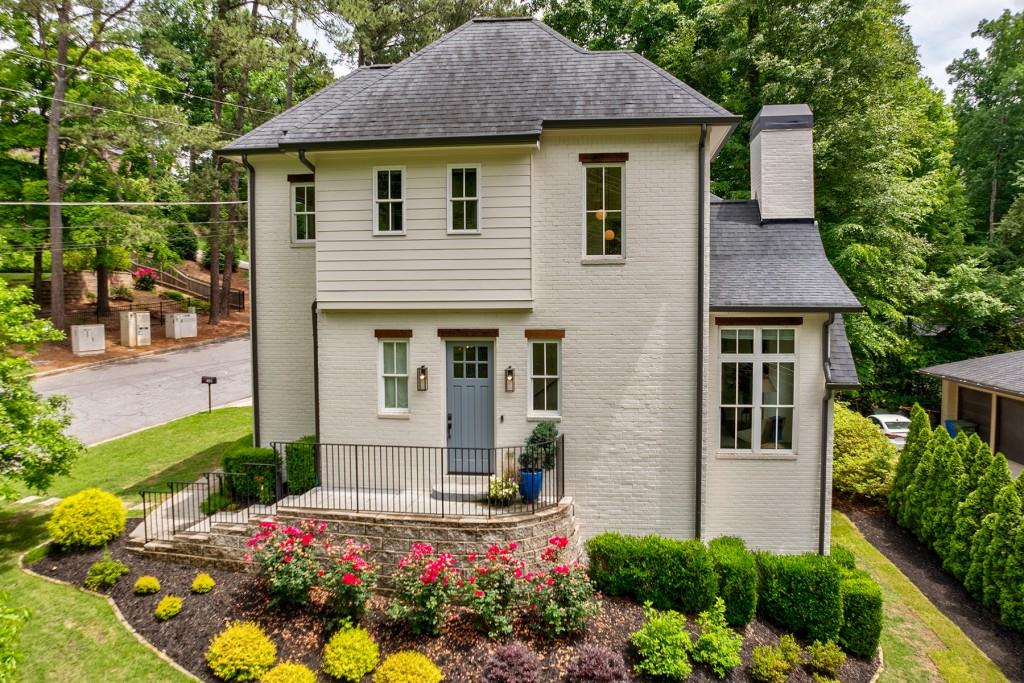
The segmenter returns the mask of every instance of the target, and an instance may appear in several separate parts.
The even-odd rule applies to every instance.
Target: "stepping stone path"
[[[52,506],[61,501],[61,497],[52,497],[42,501],[41,505],[49,507]]]
[[[29,495],[15,502],[18,505],[26,505],[34,502],[41,499],[41,497],[36,495]]]

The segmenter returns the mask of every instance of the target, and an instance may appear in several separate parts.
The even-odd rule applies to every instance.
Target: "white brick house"
[[[451,472],[500,472],[502,447],[520,445],[540,420],[556,420],[565,438],[563,484],[584,534],[613,530],[687,538],[739,534],[753,547],[788,552],[827,550],[831,479],[831,391],[857,384],[840,314],[861,308],[825,259],[814,218],[811,113],[804,105],[763,108],[751,132],[752,202],[722,202],[708,188],[711,163],[739,119],[633,52],[587,52],[535,20],[473,20],[396,66],[362,68],[221,150],[250,169],[255,435],[260,445],[314,435],[319,443],[480,449],[482,460],[446,461]],[[328,466],[318,473],[324,488],[344,485]]]

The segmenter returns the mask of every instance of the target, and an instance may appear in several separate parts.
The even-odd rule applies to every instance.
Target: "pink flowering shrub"
[[[448,608],[461,580],[454,557],[449,553],[436,553],[430,544],[415,543],[409,553],[400,560],[398,570],[395,576],[395,594],[387,610],[389,617],[407,624],[413,633],[438,635],[446,619]]]
[[[466,576],[456,583],[462,590],[462,603],[472,612],[476,628],[493,639],[510,634],[513,629],[515,613],[519,606],[530,576],[525,570],[522,561],[515,558],[514,553],[517,547],[514,542],[504,547],[492,545],[482,557],[472,552],[469,557],[470,566],[466,571]]]
[[[135,281],[134,285],[136,289],[144,291],[150,291],[154,289],[156,282],[157,272],[155,269],[147,267],[139,267],[132,274]]]
[[[255,563],[259,574],[266,583],[271,597],[271,604],[278,606],[298,606],[310,603],[310,592],[313,587],[322,587],[326,592],[325,604],[338,618],[353,621],[361,617],[365,610],[365,604],[373,590],[375,575],[371,566],[362,556],[370,547],[358,544],[350,539],[335,547],[326,534],[327,524],[310,520],[303,521],[300,527],[280,525],[276,520],[261,522],[258,531],[247,543],[250,550],[245,557],[246,561]]]
[[[531,575],[527,583],[530,587],[530,612],[538,631],[551,638],[580,633],[586,628],[587,620],[599,611],[599,605],[594,597],[594,588],[584,567],[577,562],[570,565],[562,561],[562,555],[569,542],[565,537],[552,537],[547,547],[540,557],[548,566],[547,570]]]

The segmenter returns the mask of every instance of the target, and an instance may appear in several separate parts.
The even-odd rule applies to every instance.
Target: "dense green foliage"
[[[907,491],[917,466],[922,456],[931,433],[930,421],[926,412],[919,404],[915,404],[911,412],[911,424],[905,447],[900,453],[896,466],[888,500],[890,514],[897,520],[903,519],[906,513],[903,509]]]
[[[897,456],[897,451],[875,424],[843,403],[835,402],[834,407],[833,488],[837,493],[873,500],[884,500],[888,497]]]
[[[823,643],[815,641],[807,648],[808,658],[808,666],[813,672],[834,678],[838,677],[841,668],[846,660],[846,655],[836,642],[830,641]]]
[[[224,630],[214,637],[206,651],[206,661],[216,678],[226,681],[244,681],[257,680],[273,666],[277,653],[276,645],[258,624],[251,622],[229,622]]]
[[[692,672],[690,657],[693,647],[692,639],[687,629],[685,616],[673,610],[659,611],[648,605],[644,607],[646,620],[643,626],[629,637],[641,660],[635,665],[635,670],[640,673],[672,680],[685,680]]]
[[[14,682],[18,662],[21,656],[18,644],[24,624],[30,616],[29,610],[11,607],[8,603],[9,597],[4,593],[0,593],[0,683]]]
[[[323,654],[322,665],[323,671],[333,678],[354,683],[360,681],[377,666],[379,659],[379,647],[371,635],[363,628],[345,628],[334,634],[325,646]]]
[[[1000,616],[1007,625],[1024,631],[1024,602],[1020,588],[1024,573],[1024,515],[1021,498],[1024,479],[1013,480],[1005,456],[993,453],[976,434],[969,437],[962,433],[952,440],[943,427],[929,433],[926,429],[912,429],[898,466],[896,479],[890,497],[890,509],[899,523],[913,532],[941,558],[944,568],[963,583],[972,595]],[[907,475],[915,461],[912,475]],[[866,600],[866,593],[856,599]]]
[[[785,683],[798,662],[800,650],[792,636],[785,635],[780,638],[779,644],[772,646],[757,646],[753,648],[750,672],[752,679],[761,683]]]
[[[841,570],[829,557],[809,554],[801,555],[779,556],[760,552],[757,556],[760,571],[761,583],[758,605],[758,612],[772,622],[796,634],[812,640],[834,640],[839,637],[843,616],[843,608],[840,589]]]
[[[306,436],[294,442],[287,444],[285,451],[285,464],[287,475],[287,487],[290,495],[299,495],[304,493],[318,485],[317,474],[317,449],[314,436]]]
[[[681,541],[655,536],[638,537],[606,532],[588,540],[586,546],[590,564],[590,573],[597,589],[611,596],[630,596],[642,603],[649,602],[658,609],[675,609],[689,613],[696,613],[710,608],[718,591],[718,580],[710,551],[698,540]]]
[[[692,655],[693,661],[704,664],[719,678],[725,678],[730,671],[741,664],[740,654],[743,643],[743,637],[731,629],[726,621],[726,609],[724,601],[719,597],[712,608],[699,614],[697,621],[699,633]]]
[[[838,641],[846,651],[858,657],[871,658],[877,651],[883,627],[883,600],[880,586],[865,573],[856,570],[844,576],[840,585],[842,600],[842,625],[840,629]]]
[[[753,553],[746,549],[742,539],[734,537],[718,537],[710,542],[708,547],[714,562],[719,581],[718,594],[725,602],[725,618],[730,627],[742,628],[755,617],[757,605],[758,583],[757,563]]]
[[[128,566],[118,560],[113,560],[108,550],[104,550],[103,558],[90,566],[84,580],[84,585],[91,590],[98,591],[113,587],[121,577],[129,572]]]
[[[222,467],[225,474],[225,491],[237,502],[247,505],[256,502],[267,504],[277,499],[278,456],[275,451],[269,448],[259,448],[239,442],[224,451]]]
[[[98,489],[86,489],[59,502],[47,523],[47,531],[56,544],[64,548],[89,548],[103,545],[117,537],[125,529],[126,515],[123,503],[117,496]]]

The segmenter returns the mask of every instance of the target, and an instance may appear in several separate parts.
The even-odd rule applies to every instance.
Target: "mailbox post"
[[[201,383],[207,385],[208,389],[208,413],[212,413],[212,385],[217,384],[217,377],[213,376],[202,376]]]

